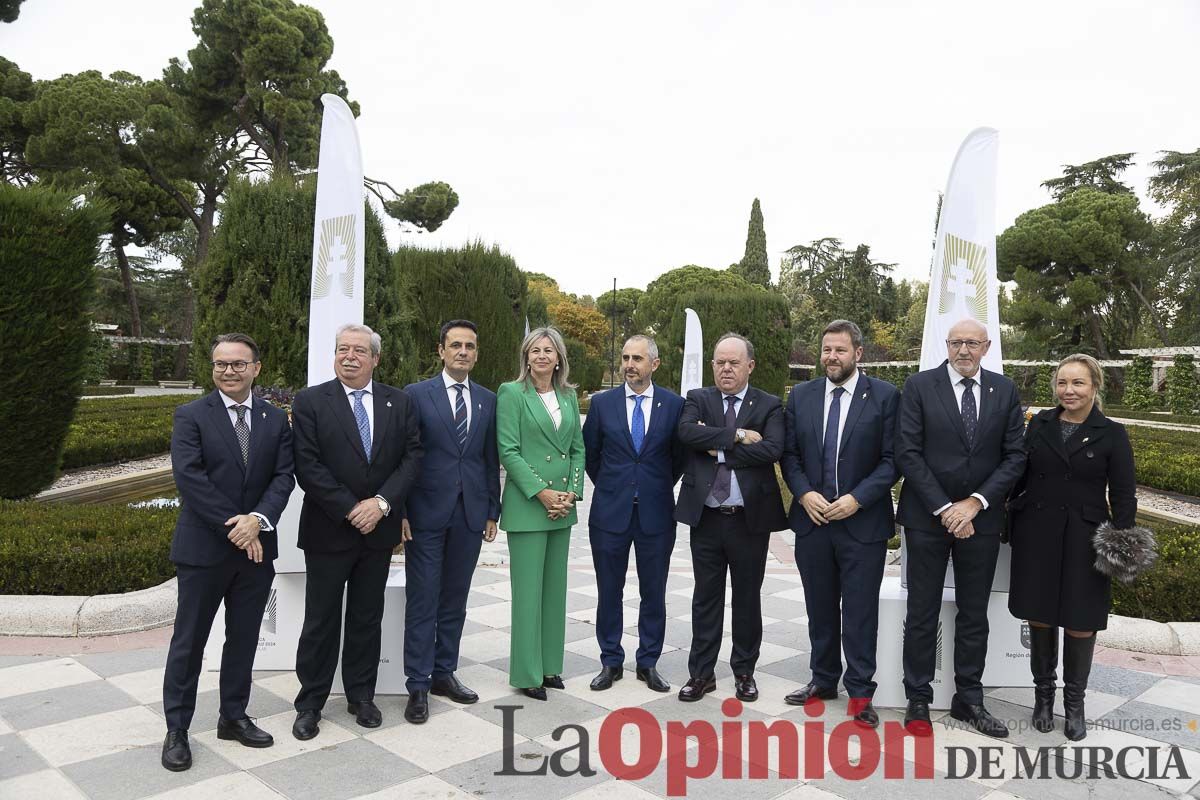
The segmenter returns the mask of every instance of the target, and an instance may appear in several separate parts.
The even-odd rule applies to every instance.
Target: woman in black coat
[[[1064,628],[1063,654],[1065,729],[1068,738],[1076,742],[1087,735],[1083,703],[1097,632],[1106,628],[1111,602],[1111,580],[1095,569],[1096,554],[1092,539],[1102,524],[1125,530],[1134,527],[1137,507],[1133,453],[1125,427],[1107,418],[1100,410],[1104,376],[1098,362],[1090,356],[1078,354],[1063,359],[1055,374],[1055,393],[1060,406],[1040,412],[1028,424],[1024,441],[1028,458],[1026,471],[1010,500],[1012,560],[1009,608],[1013,616],[1029,621],[1031,640],[1031,668],[1035,686],[1034,727],[1043,732],[1052,731],[1059,629]]]

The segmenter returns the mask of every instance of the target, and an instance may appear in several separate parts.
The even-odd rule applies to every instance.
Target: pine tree
[[[736,271],[750,283],[769,288],[771,283],[763,217],[759,201],[756,197],[753,202],[748,227],[744,256],[736,266]]]

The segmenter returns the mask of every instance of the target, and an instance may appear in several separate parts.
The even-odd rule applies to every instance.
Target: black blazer
[[[676,521],[693,526],[698,525],[716,474],[717,460],[706,451],[713,449],[725,451],[726,462],[734,472],[744,499],[747,527],[754,532],[774,532],[788,527],[774,465],[782,455],[785,432],[783,409],[779,398],[750,386],[742,402],[737,417],[737,427],[759,432],[764,439],[756,444],[735,444],[735,430],[725,428],[722,392],[716,386],[689,391],[682,410],[677,435],[688,453],[675,513]]]
[[[336,379],[298,392],[293,401],[294,454],[296,478],[305,493],[299,524],[298,547],[310,552],[335,552],[357,547],[360,540],[373,549],[393,549],[401,540],[401,510],[415,481],[422,456],[418,418],[410,398],[399,389],[376,382],[372,383],[374,423],[371,460],[366,458],[351,407],[342,384]],[[380,521],[372,533],[364,536],[345,519],[357,502],[377,495],[384,497],[391,506],[391,513]]]
[[[889,540],[894,534],[894,519],[891,488],[898,478],[893,452],[899,392],[889,383],[860,374],[855,396],[851,398],[845,425],[840,435],[838,470],[840,495],[852,494],[862,507],[843,522],[854,540],[866,543]],[[794,497],[788,521],[798,537],[808,535],[816,527],[799,500],[808,491],[820,491],[823,469],[826,377],[822,377],[794,387],[789,396],[785,417],[787,431],[781,465],[782,474]]]
[[[987,499],[989,507],[978,514],[973,521],[976,534],[1001,535],[1005,526],[1005,500],[1021,475],[1026,462],[1023,441],[1024,419],[1018,391],[1011,380],[1000,374],[981,369],[978,376],[981,396],[978,426],[973,446],[968,447],[960,410],[944,364],[909,377],[901,396],[895,452],[897,465],[904,479],[897,514],[899,524],[921,530],[941,530],[941,524],[934,511],[949,503],[960,501],[977,492]]]
[[[285,412],[254,396],[251,405],[249,460],[244,465],[230,416],[217,390],[176,409],[171,442],[172,471],[182,504],[169,553],[173,563],[210,567],[241,551],[226,538],[230,529],[224,521],[236,515],[259,512],[275,527],[294,487],[291,429]],[[275,530],[259,533],[265,560],[274,560],[279,555]]]
[[[449,523],[461,492],[467,523],[474,530],[483,531],[488,520],[498,521],[500,514],[500,485],[498,452],[496,436],[496,395],[475,381],[469,382],[473,407],[466,443],[460,446],[447,391],[440,371],[433,378],[405,387],[404,392],[413,400],[412,407],[418,413],[421,429],[422,460],[419,475],[402,512],[414,530],[441,530]]]
[[[1029,542],[1042,530],[1081,527],[1090,536],[1101,523],[1111,520],[1115,528],[1134,527],[1137,508],[1134,458],[1127,431],[1122,424],[1109,419],[1097,407],[1064,444],[1056,421],[1062,408],[1041,410],[1029,423],[1024,440],[1028,458],[1027,467],[1008,506],[1013,516],[1013,535]]]

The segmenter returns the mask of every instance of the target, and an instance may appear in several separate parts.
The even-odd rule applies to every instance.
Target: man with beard
[[[826,376],[794,387],[787,402],[785,450],[781,462],[783,476],[794,496],[788,520],[795,534],[796,563],[803,580],[810,642],[811,682],[786,696],[785,702],[800,706],[812,699],[836,699],[841,678],[849,696],[848,713],[858,725],[875,728],[880,720],[872,704],[878,623],[878,600],[886,555],[886,543],[895,530],[890,490],[897,477],[892,450],[899,393],[891,384],[864,375],[856,368],[863,351],[862,331],[854,322],[836,319],[823,330],[820,357]],[[843,674],[841,652],[847,660]]]
[[[379,728],[383,718],[374,700],[381,644],[381,625],[392,549],[401,541],[401,509],[416,478],[422,454],[418,417],[410,398],[399,389],[373,382],[372,375],[379,362],[381,343],[379,335],[364,325],[342,325],[335,338],[334,380],[298,392],[292,405],[296,479],[305,493],[299,524],[298,545],[304,552],[307,576],[304,621],[297,650],[296,675],[301,687],[294,703],[297,713],[292,735],[305,741],[318,735],[322,710],[331,692],[341,639],[342,675],[348,710],[362,727]],[[343,593],[347,599],[343,637]]]
[[[682,397],[652,382],[653,373],[661,364],[655,340],[639,335],[626,341],[621,356],[626,381],[623,386],[593,396],[583,429],[587,473],[596,486],[589,519],[589,532],[598,590],[596,633],[601,652],[601,670],[590,683],[592,691],[606,690],[622,677],[625,654],[620,643],[623,626],[623,594],[631,544],[635,550],[640,598],[638,621],[639,645],[636,655],[636,677],[657,692],[669,692],[670,685],[655,669],[664,644],[666,616],[665,601],[667,570],[675,541],[673,488],[682,471],[684,450],[677,444],[675,432],[683,405]]]
[[[1009,733],[1004,722],[993,717],[983,706],[982,680],[987,652],[989,599],[1005,517],[1005,501],[1025,467],[1023,412],[1015,385],[1006,377],[979,367],[990,346],[987,329],[975,319],[963,319],[950,328],[946,341],[948,360],[937,367],[914,374],[905,384],[897,422],[896,463],[904,479],[896,517],[905,530],[908,591],[903,652],[904,684],[907,701],[905,726],[916,735],[931,735],[928,706],[933,697],[937,626],[948,559],[953,559],[956,607],[954,654],[955,691],[950,715],[988,736],[1003,738]]]

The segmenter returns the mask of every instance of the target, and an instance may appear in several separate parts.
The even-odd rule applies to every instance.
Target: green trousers
[[[548,531],[508,532],[507,537],[511,561],[510,574],[512,601],[509,672],[510,684],[518,688],[541,687],[544,676],[559,675],[563,670],[565,630],[567,562],[571,528],[567,527]]]

